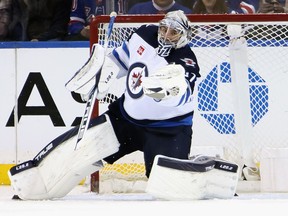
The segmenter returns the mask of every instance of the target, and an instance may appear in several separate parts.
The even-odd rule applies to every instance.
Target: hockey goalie
[[[150,182],[147,192],[164,199],[193,199],[216,198],[230,198],[234,195],[237,182],[237,165],[231,162],[223,162],[214,158],[202,161],[188,159],[191,148],[194,100],[194,90],[200,77],[200,71],[196,56],[188,44],[191,31],[188,20],[183,11],[174,11],[166,14],[158,25],[144,25],[135,30],[122,45],[110,51],[98,44],[93,45],[91,56],[85,64],[66,84],[67,89],[75,94],[78,94],[91,105],[91,100],[104,98],[115,79],[126,76],[126,88],[122,96],[110,104],[106,112],[90,121],[89,115],[83,117],[85,128],[80,125],[59,136],[51,142],[31,160],[15,166],[10,169],[8,174],[16,194],[23,200],[53,199],[65,196],[86,176],[100,169],[103,161],[111,164],[126,155],[138,150],[143,152],[146,171],[146,175]],[[171,197],[164,187],[171,175],[175,176],[173,184],[175,188],[185,183],[183,177],[189,182],[187,186],[192,189],[190,196],[179,190],[178,197]],[[155,178],[163,181],[163,187],[155,191]],[[178,169],[184,164],[186,168],[191,166],[194,168]],[[80,138],[78,131],[83,131]],[[228,164],[229,169],[222,168]],[[159,164],[165,161],[164,167]]]

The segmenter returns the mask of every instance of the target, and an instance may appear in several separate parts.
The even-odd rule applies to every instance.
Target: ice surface
[[[220,199],[208,200],[180,201],[165,201],[157,200],[145,193],[139,194],[97,194],[89,191],[89,188],[82,186],[78,186],[74,189],[64,198],[51,201],[31,201],[11,200],[14,194],[11,186],[0,186],[0,216],[38,216],[71,215],[85,215],[104,216],[111,215],[115,216],[120,215],[126,216],[151,215],[173,216],[186,215],[216,215],[223,216],[227,215],[232,216],[239,215],[239,216],[256,214],[257,216],[263,214],[267,215],[281,213],[281,215],[286,215],[288,211],[288,193],[253,193],[239,194],[232,199],[228,200],[218,200]]]

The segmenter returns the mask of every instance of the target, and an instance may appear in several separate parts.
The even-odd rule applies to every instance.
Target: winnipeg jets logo
[[[140,72],[134,73],[132,75],[132,84],[131,88],[134,90],[139,87],[140,87],[141,83],[142,83],[141,78],[142,78],[142,74],[145,68],[143,68]]]
[[[135,63],[131,65],[129,69],[127,78],[126,83],[127,90],[131,98],[138,98],[142,96],[143,94],[143,90],[141,85],[142,81],[142,77],[144,77],[148,75],[148,73],[147,66],[142,63]]]
[[[192,59],[186,58],[182,58],[184,59],[180,59],[188,66],[190,66],[195,67],[196,63],[196,61],[195,63]]]

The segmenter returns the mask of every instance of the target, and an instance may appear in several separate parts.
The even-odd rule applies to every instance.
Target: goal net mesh
[[[202,79],[196,91],[196,101],[191,154],[206,153],[204,148],[212,150],[214,146],[221,150],[219,154],[226,159],[241,163],[245,152],[249,152],[250,159],[257,164],[261,159],[261,150],[265,147],[279,148],[288,146],[288,102],[286,94],[288,87],[288,65],[287,61],[288,51],[288,28],[287,15],[264,15],[257,14],[253,15],[188,15],[192,31],[189,45],[197,57],[201,72]],[[232,79],[231,70],[231,57],[229,51],[229,36],[227,32],[227,25],[241,25],[243,36],[247,42],[247,54],[248,63],[247,68],[250,109],[247,116],[250,121],[249,126],[249,135],[237,132],[235,120],[235,114],[239,104],[235,103],[235,90]],[[100,172],[100,182],[117,178],[129,181],[147,180],[144,174],[145,170],[141,153],[137,153],[112,165],[106,165]],[[139,16],[122,15],[116,18],[111,38],[108,43],[108,48],[112,49],[121,45],[135,29],[144,24],[156,24],[163,16],[159,15]],[[91,26],[91,44],[96,43],[104,44],[105,34],[109,20],[109,16],[99,16],[94,19]],[[105,98],[99,102],[99,113],[104,112],[109,104],[120,96],[124,90],[125,79],[121,79],[114,84]],[[192,151],[201,148],[200,152]]]

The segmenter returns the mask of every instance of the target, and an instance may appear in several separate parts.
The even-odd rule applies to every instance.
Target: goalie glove
[[[182,96],[185,92],[187,88],[187,85],[185,77],[185,70],[182,65],[176,64],[170,64],[156,71],[157,72],[148,77],[143,77],[142,80],[142,85],[144,94],[156,100],[165,100],[170,98],[174,96]]]

